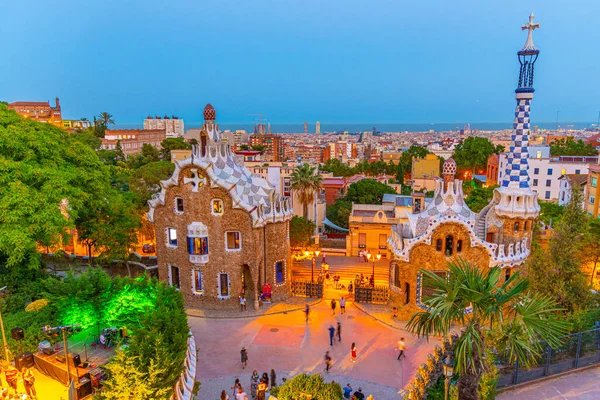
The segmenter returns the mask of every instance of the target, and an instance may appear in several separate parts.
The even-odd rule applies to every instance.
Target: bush
[[[300,394],[306,394],[315,400],[339,400],[343,398],[343,394],[341,386],[337,383],[325,383],[321,375],[317,374],[309,375],[302,373],[289,380],[283,385],[275,388],[271,390],[271,394],[279,400],[294,400],[299,398]]]

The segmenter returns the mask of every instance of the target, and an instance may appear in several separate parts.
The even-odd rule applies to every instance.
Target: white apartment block
[[[149,115],[148,118],[144,120],[144,130],[157,129],[162,129],[166,130],[166,138],[182,137],[184,134],[184,120],[178,118],[174,116],[170,119],[167,115],[163,118],[157,117],[153,118]]]
[[[582,156],[550,156],[550,150],[549,146],[529,146],[529,171],[530,185],[533,191],[538,192],[538,200],[558,202],[560,195],[561,182],[559,179],[562,175],[573,174],[588,174],[589,164],[598,164],[598,157]],[[501,182],[504,173],[507,165],[507,152],[499,155],[498,182]]]

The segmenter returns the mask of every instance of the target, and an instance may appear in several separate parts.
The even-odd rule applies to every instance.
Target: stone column
[[[258,274],[252,274],[252,278],[254,287],[254,309],[257,310],[259,309],[259,301],[258,294],[259,290],[258,283]]]

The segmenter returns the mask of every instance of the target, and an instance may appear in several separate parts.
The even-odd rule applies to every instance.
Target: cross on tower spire
[[[522,51],[533,50],[537,50],[533,42],[532,33],[533,35],[533,30],[540,28],[540,23],[536,22],[534,22],[534,15],[532,12],[529,17],[529,22],[526,24],[522,25],[522,30],[528,30],[528,36],[525,44],[522,49]]]

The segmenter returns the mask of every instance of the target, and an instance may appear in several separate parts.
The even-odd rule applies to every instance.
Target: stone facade
[[[239,295],[244,294],[249,305],[257,306],[262,284],[271,284],[272,301],[282,300],[288,297],[291,282],[289,232],[289,221],[292,212],[287,199],[278,197],[269,183],[261,177],[236,164],[227,144],[221,143],[218,129],[212,120],[208,120],[203,130],[205,148],[194,148],[190,157],[181,161],[175,161],[176,168],[170,179],[162,182],[163,189],[160,194],[150,202],[149,220],[155,224],[157,254],[160,278],[181,289],[187,306],[210,309],[239,307]]]

